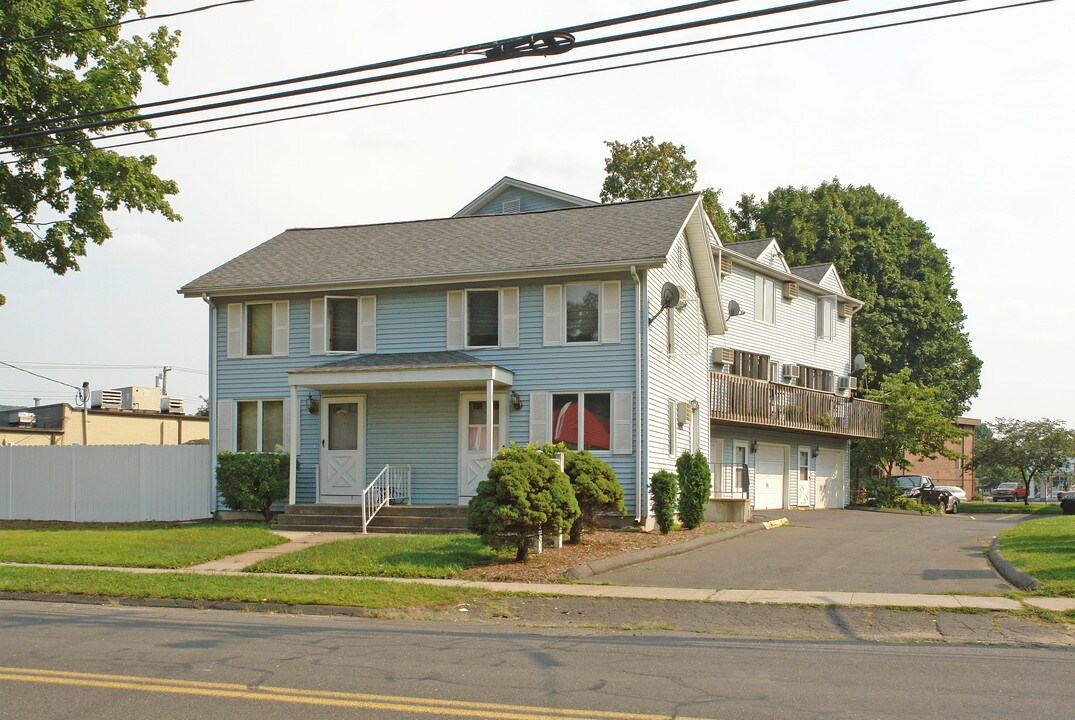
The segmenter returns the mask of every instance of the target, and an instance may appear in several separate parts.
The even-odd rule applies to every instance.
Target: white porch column
[[[293,385],[290,388],[290,400],[291,416],[288,420],[291,426],[290,438],[289,481],[289,504],[295,505],[296,500],[297,464],[297,459],[299,448],[299,435],[301,408],[298,403],[297,386]]]
[[[493,435],[494,421],[494,382],[491,376],[486,383],[487,429],[486,433],[489,459],[493,459],[497,453],[493,445],[494,433]]]

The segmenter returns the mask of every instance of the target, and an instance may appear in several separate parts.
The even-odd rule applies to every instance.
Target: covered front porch
[[[291,406],[300,409],[291,416],[289,494],[289,505],[369,506],[390,501],[430,505],[465,505],[476,491],[499,447],[508,442],[510,389],[514,381],[513,372],[459,351],[348,356],[336,362],[288,372]],[[401,478],[406,477],[405,495]]]

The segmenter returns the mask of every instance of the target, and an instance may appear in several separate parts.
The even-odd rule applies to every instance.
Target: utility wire
[[[499,83],[444,92],[432,93],[412,97],[260,121],[129,142],[101,146],[96,149],[110,149],[210,134],[230,130],[274,124],[294,120],[335,114],[487,90],[651,65],[680,60],[781,45],[935,21],[1047,3],[1054,0],[1029,0],[1018,3],[844,30],[663,58],[578,71],[543,77]],[[938,0],[938,2],[755,31],[652,48],[635,50],[598,57],[563,62],[547,67],[553,68],[662,50],[759,35],[834,23],[961,2],[966,0]],[[472,77],[408,88],[412,89],[480,79],[496,75],[514,74],[521,71],[509,71],[486,76]],[[221,121],[226,118],[216,118],[174,125],[167,128]],[[77,149],[65,152],[41,156],[37,160],[82,152]],[[232,117],[260,114],[274,111],[257,111]],[[389,94],[397,90],[366,94],[366,96]],[[2,163],[9,165],[30,160],[12,161]],[[336,99],[341,101],[363,96]],[[307,105],[335,101],[323,101]],[[287,108],[276,108],[277,112]]]
[[[175,98],[35,121],[27,121],[0,127],[4,132],[43,123],[64,122],[205,99],[305,82],[309,82],[363,72],[487,51],[496,47],[559,33],[570,34],[635,22],[732,3],[741,0],[707,0],[667,8],[581,24],[509,39],[475,44],[385,61],[256,84]]]
[[[123,20],[119,20],[109,23],[90,27],[65,29],[28,37],[18,37],[0,38],[0,45],[23,42],[31,42],[59,36],[90,32],[122,26],[127,24],[165,18],[173,17],[200,12],[224,6],[247,3],[254,0],[229,0],[199,7],[178,11],[157,14]]]
[[[68,387],[80,392],[82,388],[67,383],[38,373],[33,372],[4,361],[0,361],[0,364],[19,371]]]
[[[276,92],[245,98],[219,101],[201,105],[63,126],[59,128],[31,130],[0,137],[0,143],[4,143],[59,133],[88,130],[109,126],[148,121],[159,118],[219,109],[257,102],[262,102],[386,81],[451,70],[461,69],[501,60],[496,56],[477,59],[344,81],[310,87]],[[765,8],[747,12],[593,39],[585,42],[587,46],[638,38],[712,25],[739,21],[841,3],[849,0],[805,0],[794,4]]]
[[[20,366],[25,368],[72,369],[157,369],[166,366],[171,370],[207,375],[207,371],[198,369],[174,366],[163,363],[143,365],[131,364],[106,364],[84,363],[70,364],[66,363],[52,362],[14,361]]]

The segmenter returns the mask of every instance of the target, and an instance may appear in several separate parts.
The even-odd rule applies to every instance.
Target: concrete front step
[[[435,506],[395,505],[382,508],[368,526],[368,532],[417,534],[466,533],[466,506]],[[361,532],[361,507],[353,505],[289,505],[284,513],[277,516],[276,524],[279,529],[330,532]]]

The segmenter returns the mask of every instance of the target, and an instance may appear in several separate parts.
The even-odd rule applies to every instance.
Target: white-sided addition
[[[364,483],[365,471],[365,441],[366,409],[365,396],[323,397],[321,409],[321,447],[318,498],[319,503],[358,504]]]
[[[489,446],[489,431],[486,394],[481,392],[465,392],[460,394],[459,419],[459,505],[466,505],[476,493],[478,484],[486,478],[492,462]],[[493,455],[507,443],[507,395],[495,394],[492,419]]]

